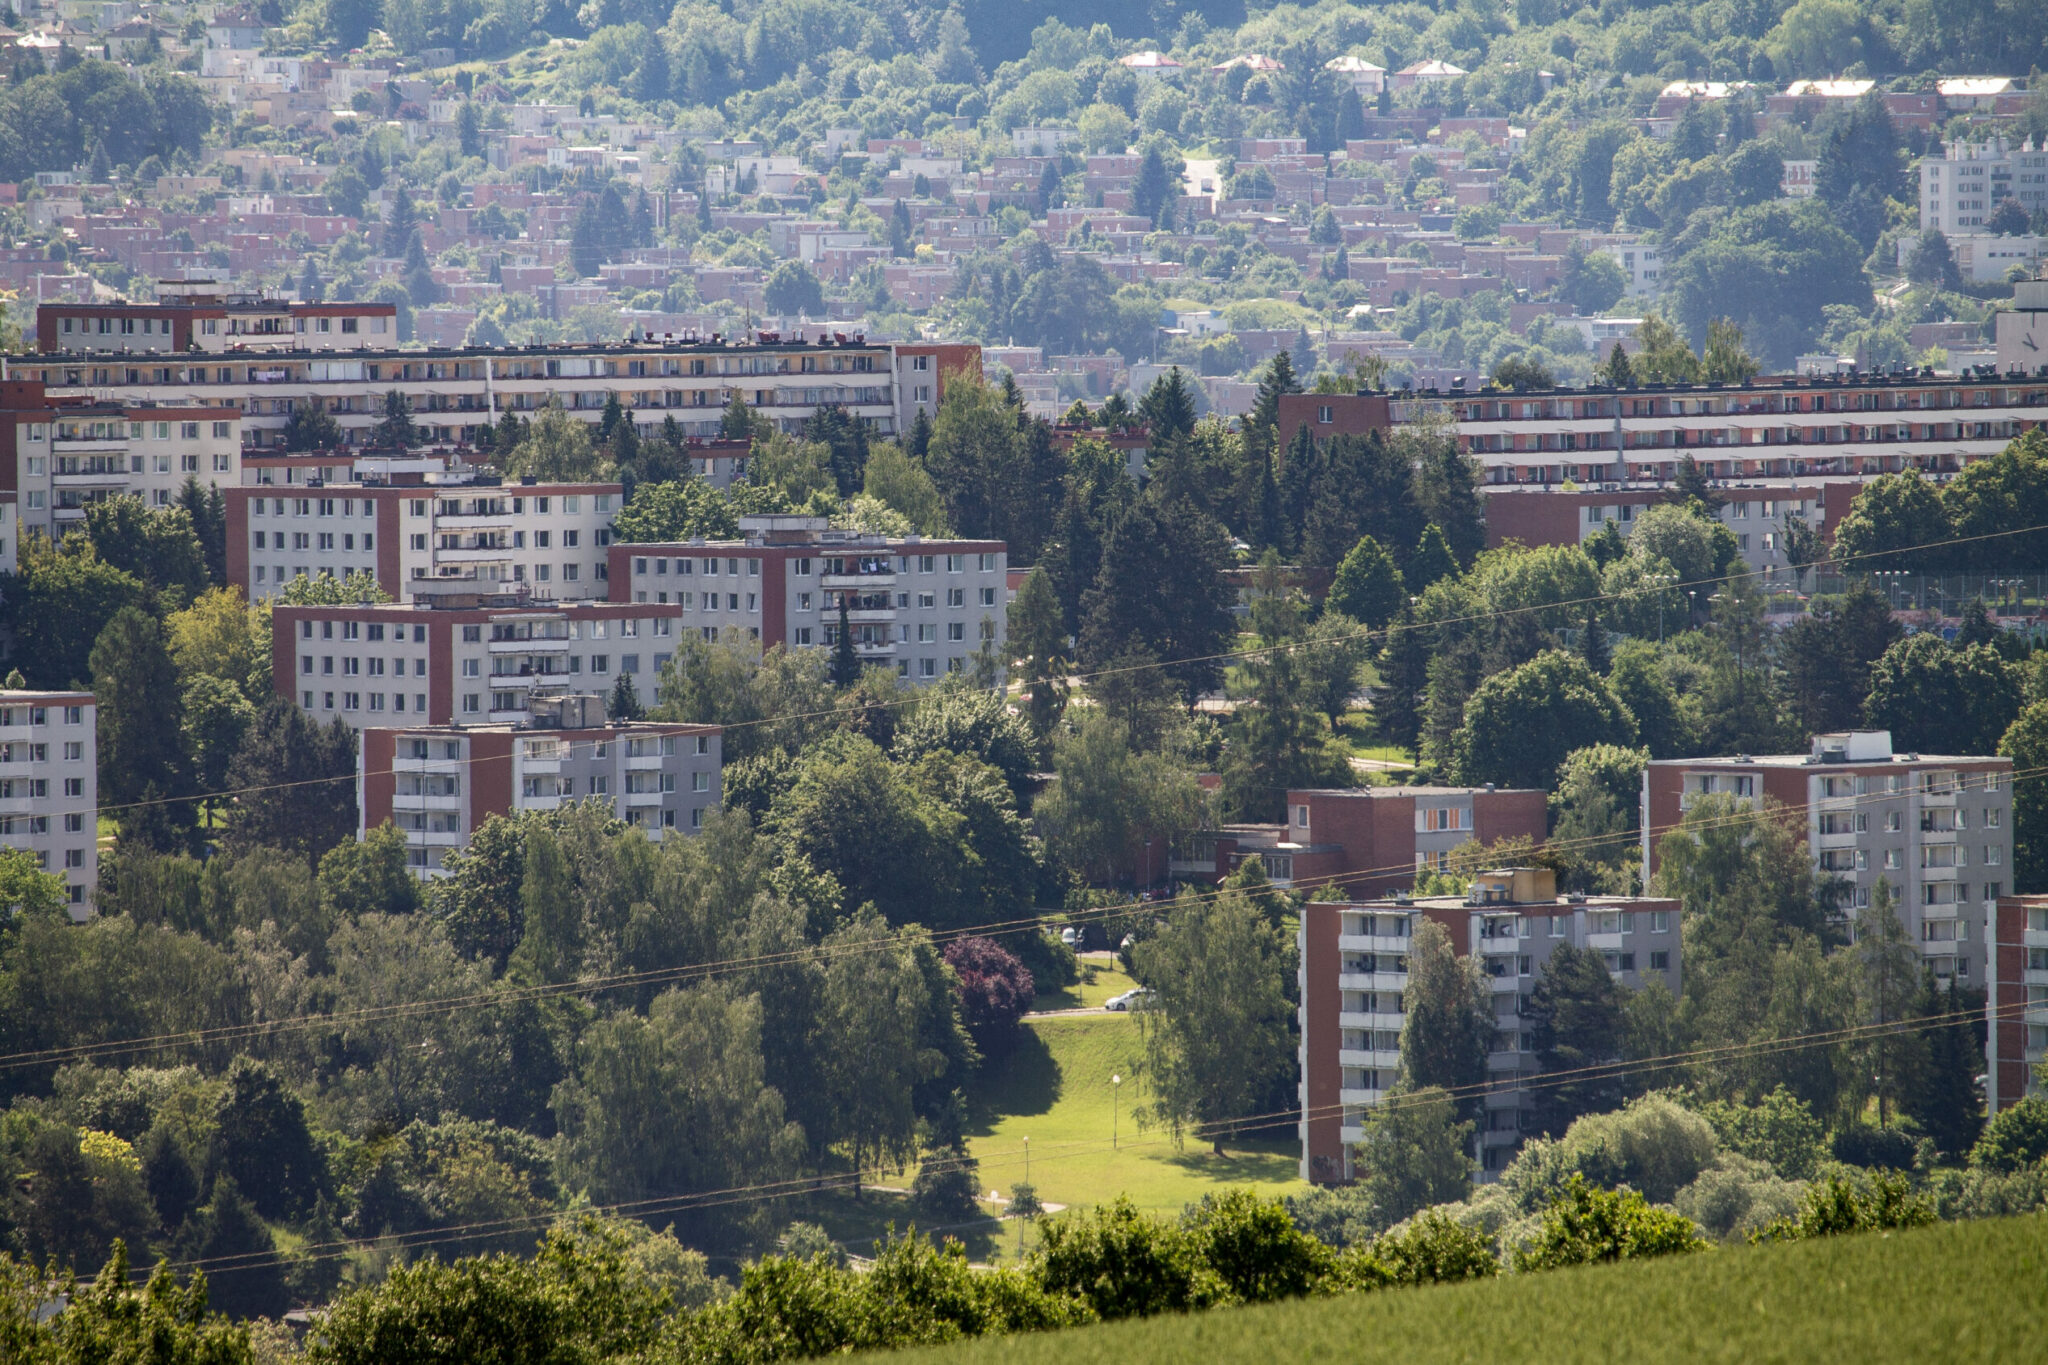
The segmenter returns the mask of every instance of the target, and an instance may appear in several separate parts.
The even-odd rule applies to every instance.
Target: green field
[[[1039,994],[1030,1006],[1033,1012],[1101,1007],[1108,999],[1134,988],[1137,984],[1113,960],[1091,957],[1081,959],[1085,978],[1074,985]]]
[[[1135,1113],[1148,1097],[1133,1068],[1143,1051],[1137,1021],[1128,1015],[1108,1014],[1037,1021],[1014,1052],[987,1065],[971,1096],[970,1152],[980,1161],[982,1186],[1005,1194],[1025,1176],[1025,1138],[1030,1138],[1029,1178],[1042,1202],[1071,1206],[1106,1202],[1124,1193],[1143,1209],[1170,1215],[1207,1192],[1245,1184],[1272,1195],[1304,1187],[1297,1179],[1298,1147],[1290,1142],[1263,1141],[1227,1144],[1224,1158],[1212,1156],[1206,1144],[1191,1143],[1177,1150],[1164,1130],[1141,1128]],[[1110,1076],[1125,1076],[1119,1097]],[[1096,987],[1112,976],[1104,971]]]
[[[999,1365],[1147,1365],[1154,1362],[1270,1360],[1431,1365],[1476,1361],[1581,1362],[1852,1362],[1856,1365],[2039,1361],[2048,1353],[2048,1216],[2039,1215],[1756,1249],[1715,1250],[1698,1256],[1506,1278],[1489,1282],[1312,1300],[949,1346],[909,1357]]]

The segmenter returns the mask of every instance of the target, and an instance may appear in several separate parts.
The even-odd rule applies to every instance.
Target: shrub
[[[1914,1169],[1917,1144],[1912,1136],[1900,1129],[1858,1123],[1845,1126],[1835,1133],[1831,1149],[1836,1160],[1865,1169],[1902,1171]]]
[[[1404,1228],[1377,1239],[1372,1248],[1373,1257],[1384,1267],[1393,1285],[1420,1285],[1490,1277],[1499,1273],[1500,1266],[1490,1236],[1461,1224],[1439,1211],[1429,1210],[1410,1220]]]
[[[1538,1236],[1516,1254],[1516,1270],[1526,1272],[1567,1266],[1695,1252],[1708,1246],[1692,1220],[1670,1210],[1653,1207],[1635,1190],[1601,1190],[1587,1183],[1583,1176],[1574,1175],[1551,1201]]]
[[[1990,1121],[1970,1154],[1970,1165],[2002,1173],[2013,1173],[2035,1164],[2048,1154],[2048,1101],[2038,1096],[2030,1096],[2004,1109]]]
[[[1769,1164],[1781,1175],[1796,1180],[1810,1179],[1825,1150],[1825,1130],[1808,1105],[1782,1085],[1753,1105],[1714,1101],[1696,1104],[1694,1109],[1712,1126],[1723,1148]]]
[[[1080,1298],[1100,1319],[1107,1320],[1208,1307],[1227,1298],[1227,1288],[1200,1263],[1184,1230],[1143,1217],[1127,1198],[1119,1197],[1115,1203],[1064,1215],[1041,1224],[1040,1244],[1030,1263],[1040,1283],[1050,1293]]]
[[[1576,1175],[1599,1187],[1631,1186],[1653,1203],[1668,1203],[1713,1160],[1717,1146],[1714,1129],[1705,1118],[1680,1106],[1666,1094],[1640,1096],[1620,1111],[1585,1116],[1573,1123],[1560,1140],[1530,1142],[1502,1175],[1502,1182],[1526,1211],[1539,1210]]]
[[[1724,1238],[1752,1232],[1776,1219],[1796,1213],[1804,1192],[1804,1183],[1782,1179],[1765,1162],[1731,1153],[1725,1154],[1675,1197],[1675,1207],[1713,1236]]]
[[[1327,1247],[1296,1227],[1282,1201],[1262,1199],[1248,1190],[1240,1189],[1205,1198],[1184,1216],[1181,1227],[1188,1236],[1192,1253],[1222,1282],[1234,1302],[1257,1303],[1308,1294],[1330,1270],[1334,1259]]]
[[[1792,1241],[1869,1231],[1927,1226],[1937,1221],[1932,1207],[1914,1193],[1909,1182],[1902,1176],[1879,1172],[1870,1178],[1866,1190],[1838,1175],[1810,1188],[1797,1218],[1781,1218],[1752,1235],[1752,1242]]]
[[[1029,1009],[1035,993],[1033,975],[1017,957],[990,938],[970,936],[947,944],[941,955],[957,976],[962,1018],[977,1047],[985,1054],[1004,1052],[1013,1039],[1021,1018]]]

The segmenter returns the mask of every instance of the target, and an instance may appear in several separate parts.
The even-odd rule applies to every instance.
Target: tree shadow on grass
[[[1206,1143],[1190,1140],[1184,1148],[1165,1158],[1166,1162],[1194,1178],[1221,1184],[1271,1183],[1292,1180],[1298,1173],[1299,1150],[1281,1143],[1248,1143],[1226,1142],[1224,1157],[1215,1156]]]
[[[1061,1071],[1045,1041],[1034,1028],[1022,1027],[1014,1044],[1001,1056],[987,1061],[970,1098],[969,1132],[976,1136],[988,1136],[999,1117],[1039,1115],[1050,1111],[1061,1097],[1063,1082]]]

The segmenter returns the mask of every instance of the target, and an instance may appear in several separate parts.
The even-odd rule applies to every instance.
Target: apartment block
[[[1456,420],[1460,445],[1482,465],[1486,484],[1668,484],[1688,455],[1710,479],[1725,481],[1872,476],[1909,470],[1943,474],[2000,451],[2011,439],[2048,420],[2048,360],[2025,358],[2014,340],[2016,373],[1934,376],[1917,373],[1762,376],[1743,384],[1663,384],[1624,390],[1598,387],[1527,392],[1436,390],[1394,394],[1389,401],[1391,421],[1399,425],[1440,410]],[[1309,402],[1361,405],[1381,395],[1336,395]]]
[[[170,504],[188,477],[225,487],[239,480],[241,413],[218,403],[161,405],[54,398],[38,380],[0,380],[0,491],[15,494],[18,528],[56,538],[82,522],[87,505],[106,498],[130,494],[158,507]]]
[[[1680,907],[1676,899],[1558,895],[1549,869],[1511,868],[1478,874],[1465,896],[1317,902],[1304,904],[1298,937],[1300,964],[1301,1175],[1316,1183],[1345,1183],[1357,1176],[1353,1152],[1370,1109],[1385,1099],[1399,1078],[1411,935],[1425,918],[1443,926],[1459,956],[1476,956],[1491,988],[1496,1027],[1474,1162],[1486,1176],[1504,1169],[1530,1129],[1535,1108],[1531,1085],[1543,1072],[1524,1022],[1530,996],[1549,958],[1564,944],[1601,954],[1615,980],[1633,990],[1658,980],[1676,994],[1680,986]]]
[[[96,709],[93,694],[83,692],[0,690],[0,846],[30,851],[44,870],[62,876],[72,917],[81,921],[88,916],[96,884],[98,851],[96,757]]]
[[[1949,142],[1939,155],[1924,156],[1919,163],[1921,232],[1936,231],[1949,235],[1979,231],[2004,198],[2014,198],[2030,215],[2048,206],[2048,145],[1996,136],[1981,143]]]
[[[780,429],[794,432],[820,408],[837,407],[885,437],[898,431],[895,352],[891,346],[835,336],[806,340],[765,333],[755,340],[656,340],[501,349],[475,347],[399,349],[393,336],[361,349],[295,347],[153,354],[106,348],[25,357],[11,366],[13,375],[42,382],[54,396],[164,405],[231,404],[243,413],[242,439],[253,448],[281,448],[291,414],[315,406],[331,413],[349,445],[362,446],[383,415],[387,395],[395,390],[409,401],[414,421],[434,443],[474,444],[480,426],[510,412],[529,417],[554,403],[594,425],[615,395],[643,437],[652,437],[673,417],[686,438],[714,438],[728,400],[736,395]],[[943,357],[934,353],[931,385],[936,396]]]
[[[621,676],[629,677],[644,705],[653,705],[661,669],[672,653],[682,609],[676,605],[549,601],[521,592],[426,593],[404,603],[273,607],[273,686],[323,724],[338,719],[356,729],[394,725],[525,725],[534,717],[536,699],[567,688],[609,694]]]
[[[1287,797],[1287,821],[1282,824],[1233,824],[1197,836],[1188,861],[1175,860],[1172,870],[1179,875],[1221,879],[1249,857],[1260,856],[1268,876],[1278,884],[1298,888],[1332,885],[1361,898],[1411,886],[1419,869],[1443,870],[1453,849],[1472,841],[1485,844],[1522,835],[1541,842],[1548,834],[1547,795],[1539,790],[1486,788],[1384,787],[1291,790]]]
[[[2048,895],[2000,896],[1994,910],[1995,969],[1988,974],[1986,1008],[1988,1025],[1986,1093],[1988,1112],[1993,1115],[2030,1094],[2041,1094],[2035,1070],[2048,1056]]]
[[[2009,859],[2012,825],[2012,760],[1996,756],[1946,756],[1895,752],[1888,730],[1815,735],[1807,754],[1661,760],[1648,764],[1643,781],[1642,855],[1646,883],[1658,865],[1660,843],[1702,796],[1727,795],[1740,803],[1777,802],[1810,848],[1818,871],[1839,881],[1842,911],[1853,924],[1882,878],[1892,889],[1899,917],[1940,982],[1976,986],[1986,979],[1986,939],[1993,909],[2010,885]]]
[[[920,683],[965,670],[984,648],[999,658],[1006,638],[1007,550],[1002,541],[886,537],[832,529],[825,518],[781,515],[740,518],[740,541],[612,545],[609,584],[612,601],[680,608],[681,628],[712,640],[742,635],[767,647],[834,647],[843,600],[858,657],[866,664],[893,665],[898,675]]]
[[[220,353],[229,350],[336,350],[391,346],[397,341],[396,305],[376,302],[302,302],[278,296],[237,291],[211,282],[165,283],[159,284],[155,301],[53,302],[37,307],[36,350],[47,353],[117,351],[137,354]]]
[[[897,432],[909,432],[920,412],[929,420],[935,419],[948,379],[964,373],[978,378],[982,367],[980,346],[968,344],[920,343],[894,346],[892,358],[895,386]]]
[[[602,695],[557,692],[535,697],[519,722],[461,726],[443,725],[364,729],[358,762],[358,803],[362,833],[391,821],[405,834],[409,866],[424,879],[442,874],[447,853],[466,847],[474,831],[491,816],[550,810],[568,803],[595,799],[608,803],[620,819],[655,838],[696,830],[720,802],[721,732],[717,726],[643,722],[609,723]]]
[[[493,470],[432,459],[337,459],[318,455],[312,468],[348,471],[345,483],[307,477],[298,483],[248,483],[226,489],[228,576],[255,600],[277,594],[295,578],[368,572],[394,598],[516,590],[567,601],[605,598],[612,520],[621,502],[620,484],[505,483]],[[280,473],[268,463],[257,474]]]

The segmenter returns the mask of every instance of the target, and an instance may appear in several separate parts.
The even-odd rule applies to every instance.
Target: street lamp
[[[1122,1078],[1119,1074],[1113,1073],[1112,1077],[1113,1093],[1113,1151],[1118,1147],[1118,1119],[1120,1107],[1120,1089]]]
[[[1024,1151],[1025,1177],[1025,1183],[1029,1185],[1029,1138],[1026,1136],[1022,1139]]]

